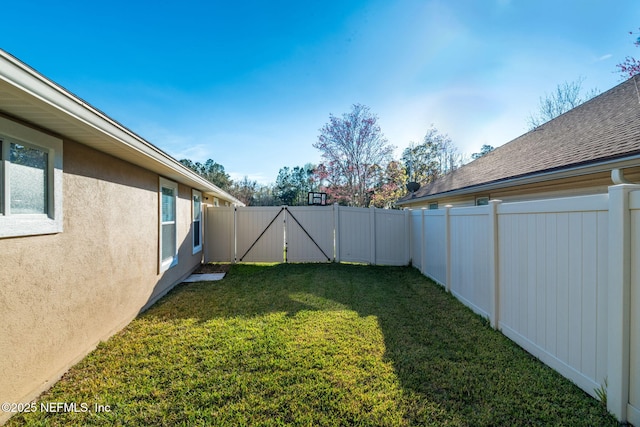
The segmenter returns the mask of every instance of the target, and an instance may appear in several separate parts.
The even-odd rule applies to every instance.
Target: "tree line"
[[[320,151],[322,161],[318,164],[308,163],[302,166],[285,166],[280,169],[274,184],[262,185],[245,177],[238,181],[232,180],[222,165],[209,158],[205,163],[194,162],[188,159],[179,160],[186,166],[249,206],[307,205],[309,192],[322,192],[327,194],[328,204],[336,203],[348,206],[390,208],[395,207],[395,202],[407,193],[407,184],[413,182],[425,185],[469,162],[489,154],[495,148],[488,144],[482,145],[479,152],[466,156],[461,153],[447,134],[443,134],[432,124],[419,143],[411,142],[398,159],[393,158],[394,146],[389,143],[381,129],[378,118],[366,105],[354,104],[350,111],[339,116],[329,114],[329,121],[320,129],[318,139],[312,146]],[[573,82],[558,85],[555,91],[542,97],[536,113],[530,115],[528,123],[531,130],[586,101],[598,93],[595,89],[583,95],[582,84],[585,79],[581,78]]]
[[[245,177],[238,181],[233,181],[221,165],[211,159],[202,164],[184,158],[180,162],[249,206],[307,205],[309,192],[322,192],[327,194],[328,204],[336,203],[347,206],[362,207],[395,208],[395,202],[406,194],[408,183],[427,184],[471,161],[478,159],[494,150],[493,145],[483,144],[479,151],[468,156],[462,154],[447,134],[443,134],[431,124],[420,143],[411,142],[403,151],[399,160],[393,158],[394,146],[386,139],[378,122],[378,118],[366,105],[354,104],[350,111],[339,116],[329,115],[329,121],[321,128],[317,141],[312,145],[321,153],[321,162],[317,164],[308,163],[303,166],[281,167],[274,184],[262,185]],[[555,91],[542,97],[536,114],[531,114],[528,122],[530,131],[598,94],[596,89],[583,95],[582,84],[585,79],[581,78],[573,82],[558,85]]]
[[[249,206],[307,205],[309,192],[322,192],[327,194],[328,204],[337,203],[347,206],[393,208],[396,201],[406,193],[406,184],[411,181],[425,184],[461,166],[466,160],[446,134],[441,134],[432,124],[420,143],[412,143],[404,150],[400,159],[393,159],[394,148],[385,137],[378,123],[378,118],[366,105],[354,104],[350,111],[340,116],[330,115],[329,120],[320,130],[318,140],[312,145],[321,152],[321,163],[281,167],[274,184],[262,185],[245,177],[238,181],[232,180],[222,165],[210,159],[203,163],[185,159],[179,160],[183,164]],[[473,159],[480,157],[494,148],[485,144],[479,153],[472,154]]]

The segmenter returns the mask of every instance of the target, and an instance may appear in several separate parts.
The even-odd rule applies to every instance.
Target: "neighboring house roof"
[[[242,202],[186,167],[169,155],[108,116],[39,73],[0,48],[0,111],[6,115],[54,132],[62,136],[142,167],[163,176],[206,193],[210,193],[240,206],[245,206]]]
[[[640,158],[640,85],[638,75],[613,88],[481,157],[422,187],[412,195],[408,195],[399,200],[398,204],[414,203],[420,199],[428,200],[445,195],[463,194],[485,189],[498,188],[530,182],[547,180],[590,173],[611,168],[611,164],[629,158],[637,165]]]

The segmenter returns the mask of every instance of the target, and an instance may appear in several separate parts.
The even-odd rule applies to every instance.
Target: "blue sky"
[[[622,81],[614,66],[628,55],[640,57],[629,32],[640,28],[640,4],[635,0],[612,1],[506,0],[291,1],[287,0],[253,1],[122,1],[96,2],[22,0],[3,4],[1,47],[173,156],[201,161],[211,158],[223,165],[235,180],[247,176],[262,183],[274,182],[280,168],[320,162],[320,152],[312,147],[330,114],[341,115],[355,103],[367,104],[378,117],[383,132],[399,153],[411,142],[420,142],[430,125],[449,135],[461,152],[477,152],[484,143],[499,146],[527,131],[527,116],[536,110],[540,97],[565,81],[584,79],[583,88],[607,90]]]

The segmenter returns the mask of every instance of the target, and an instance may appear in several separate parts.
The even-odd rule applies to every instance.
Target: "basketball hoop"
[[[309,192],[308,195],[308,205],[323,206],[325,206],[327,201],[327,195],[326,193],[318,192]]]

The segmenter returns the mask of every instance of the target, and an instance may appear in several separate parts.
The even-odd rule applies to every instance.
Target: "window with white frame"
[[[7,237],[47,234],[62,232],[62,140],[0,117],[0,238]]]
[[[160,189],[159,193],[160,199],[160,225],[159,234],[160,238],[159,247],[159,268],[160,272],[165,271],[174,266],[178,263],[177,226],[177,211],[178,184],[160,177]]]
[[[202,193],[197,190],[192,190],[192,213],[193,247],[193,254],[196,254],[202,250]]]

